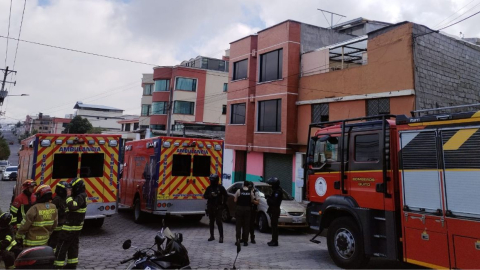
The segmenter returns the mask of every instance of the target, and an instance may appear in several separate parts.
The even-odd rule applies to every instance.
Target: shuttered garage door
[[[293,157],[292,155],[280,154],[264,153],[264,172],[265,180],[267,180],[271,177],[275,177],[279,178],[281,183],[281,187],[290,194],[292,194],[292,167]]]

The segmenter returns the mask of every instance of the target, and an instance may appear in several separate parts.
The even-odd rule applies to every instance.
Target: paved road
[[[15,137],[11,131],[1,131],[3,135],[7,142],[8,143],[11,141],[15,142],[14,143],[14,145],[9,145],[10,150],[10,154],[9,161],[12,166],[14,166],[18,165],[18,154],[17,156],[19,149],[18,139],[16,136]]]

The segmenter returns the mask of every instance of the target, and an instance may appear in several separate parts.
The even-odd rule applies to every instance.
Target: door
[[[145,201],[146,205],[146,209],[153,210],[154,205],[156,196],[155,191],[156,191],[155,186],[156,179],[159,179],[157,174],[158,170],[156,166],[157,163],[154,155],[148,156],[148,160],[145,164],[143,174],[143,179],[145,179],[145,183],[144,183],[142,192],[143,196],[143,200]]]
[[[442,190],[442,175],[439,163],[439,138],[436,130],[424,131],[402,132],[400,136],[402,185],[403,213],[402,219],[404,234],[403,238],[405,260],[408,262],[433,268],[450,267],[448,241],[445,223]]]
[[[285,154],[280,154],[264,153],[264,179],[267,180],[272,177],[277,177],[280,181],[281,186],[287,193],[292,194],[293,184],[293,155]]]
[[[246,156],[246,151],[241,151],[235,150],[235,156],[234,175],[234,182],[242,182],[246,180],[246,160],[247,154]]]

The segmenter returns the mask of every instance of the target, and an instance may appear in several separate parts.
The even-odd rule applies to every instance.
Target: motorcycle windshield
[[[169,239],[172,239],[170,240],[174,239],[175,236],[174,235],[170,230],[168,227],[163,231],[163,235]]]

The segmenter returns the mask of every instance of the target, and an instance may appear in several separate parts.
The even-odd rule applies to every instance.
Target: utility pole
[[[346,16],[339,14],[328,11],[327,10],[317,9],[317,10],[321,11],[327,22],[328,24],[328,21],[324,13],[329,13],[331,16],[330,29],[333,29],[333,24],[334,26],[333,19],[334,15],[341,17],[340,20],[343,16],[343,18],[346,18]],[[338,20],[337,23],[339,22]]]
[[[170,87],[169,100],[168,106],[167,119],[167,136],[170,136],[171,130],[171,121],[173,106],[173,87]]]
[[[2,84],[0,91],[0,105],[3,105],[3,102],[7,95],[8,95],[8,91],[5,90],[5,84],[7,83],[11,83],[15,85],[16,85],[16,82],[12,82],[6,81],[7,77],[10,73],[18,73],[15,71],[11,70],[10,71],[8,66],[7,65],[6,69],[0,69],[1,70],[4,72],[4,77],[2,81],[1,80]]]

